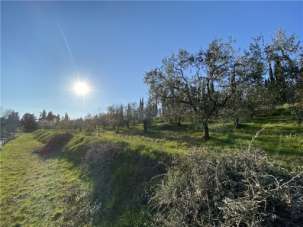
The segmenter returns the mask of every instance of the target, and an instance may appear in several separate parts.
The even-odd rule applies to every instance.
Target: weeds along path
[[[43,159],[34,151],[40,148],[42,144],[33,138],[32,134],[24,134],[4,146],[0,154],[0,226],[13,226],[19,224],[23,226],[52,226],[64,223],[68,224],[68,219],[67,215],[70,214],[71,207],[77,208],[76,199],[72,198],[73,191],[81,191],[85,192],[88,188],[88,183],[84,182],[80,177],[80,170],[76,168],[69,162],[64,159],[56,158]]]

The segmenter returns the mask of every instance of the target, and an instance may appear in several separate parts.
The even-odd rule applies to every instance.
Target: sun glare
[[[75,82],[74,82],[73,86],[73,90],[76,95],[79,96],[86,96],[91,92],[91,88],[89,84],[85,81],[81,81],[79,80]]]

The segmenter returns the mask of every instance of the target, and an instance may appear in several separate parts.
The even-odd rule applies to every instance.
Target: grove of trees
[[[98,127],[109,128],[119,132],[122,127],[129,128],[139,124],[143,125],[144,132],[148,132],[153,120],[158,118],[181,127],[183,121],[189,121],[203,129],[203,138],[207,141],[210,137],[209,122],[219,119],[226,121],[233,120],[235,128],[239,128],[243,119],[252,118],[258,113],[265,113],[272,110],[275,106],[287,103],[292,106],[291,110],[299,125],[303,120],[303,48],[296,36],[287,34],[280,29],[269,42],[265,42],[263,37],[254,38],[245,50],[241,51],[235,47],[235,41],[212,40],[206,49],[201,49],[194,53],[181,48],[177,53],[163,59],[161,65],[146,72],[144,80],[149,89],[149,96],[147,100],[140,99],[138,103],[129,103],[125,105],[113,105],[108,107],[107,112],[93,116],[88,114],[85,118],[71,120],[67,113],[63,116],[43,110],[37,118],[32,114],[26,112],[20,121],[18,112],[8,111],[1,117],[1,135],[9,133],[15,133],[18,127],[26,131],[32,131],[38,128],[58,128],[94,131]]]
[[[0,131],[1,132],[0,136],[3,137],[9,137],[13,134],[16,133],[17,130],[20,125],[20,120],[19,113],[12,110],[7,110],[0,119],[1,126],[0,127],[1,130]]]
[[[38,127],[38,125],[36,121],[36,116],[35,118],[34,114],[27,113],[25,114],[24,114],[20,122],[22,127],[25,132],[31,132],[37,129]]]
[[[240,123],[240,117],[247,115],[253,117],[258,109],[263,111],[276,105],[287,103],[291,103],[295,105],[298,121],[301,121],[302,84],[303,72],[302,62],[303,56],[303,50],[299,42],[293,34],[289,36],[280,29],[270,43],[265,43],[262,37],[255,38],[246,51],[241,52],[236,49],[231,41],[227,42],[220,40],[215,40],[210,43],[206,49],[202,49],[195,53],[191,53],[183,49],[178,52],[164,59],[161,66],[153,69],[146,73],[145,78],[145,82],[149,87],[151,98],[158,101],[160,105],[164,107],[163,109],[186,109],[181,113],[189,113],[199,123],[203,125],[204,134],[203,139],[208,140],[210,136],[208,127],[209,121],[220,116],[225,118],[232,117],[235,123],[235,127],[239,127]]]

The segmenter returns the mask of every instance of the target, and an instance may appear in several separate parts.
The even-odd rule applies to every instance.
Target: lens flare
[[[77,81],[75,81],[73,85],[73,89],[74,93],[78,96],[82,96],[83,97],[88,95],[91,91],[91,87],[88,82],[79,80]]]

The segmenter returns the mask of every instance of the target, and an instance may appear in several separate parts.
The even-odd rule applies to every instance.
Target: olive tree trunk
[[[236,117],[234,121],[234,125],[236,129],[239,128],[240,128],[240,122],[238,117]]]
[[[203,137],[204,141],[210,140],[208,139],[210,138],[209,134],[208,121],[204,121],[203,124],[204,132],[204,136]]]

